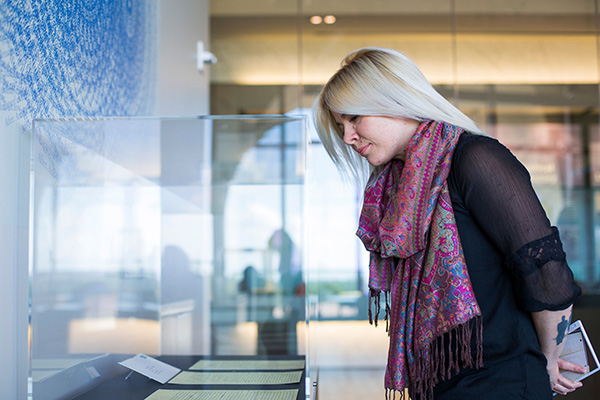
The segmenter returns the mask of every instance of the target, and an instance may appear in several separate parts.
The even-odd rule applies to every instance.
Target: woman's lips
[[[358,149],[357,150],[361,156],[364,156],[364,154],[369,146],[371,145],[369,144],[366,145]]]

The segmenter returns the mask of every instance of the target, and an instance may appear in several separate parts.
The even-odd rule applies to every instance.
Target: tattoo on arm
[[[556,345],[560,345],[563,341],[567,332],[567,330],[570,324],[570,316],[567,320],[563,314],[561,322],[559,322],[557,326],[557,330]]]

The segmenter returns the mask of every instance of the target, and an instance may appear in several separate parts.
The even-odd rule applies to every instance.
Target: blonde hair
[[[350,175],[362,181],[369,174],[370,168],[364,159],[343,142],[343,135],[331,112],[349,115],[400,117],[421,121],[428,120],[442,121],[462,128],[467,131],[475,133],[483,133],[474,122],[437,92],[414,63],[402,53],[391,49],[369,47],[356,50],[347,55],[341,63],[341,67],[329,80],[322,89],[313,106],[316,130],[327,152],[344,176]]]

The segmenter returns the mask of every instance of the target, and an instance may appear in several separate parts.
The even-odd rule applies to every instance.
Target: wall
[[[2,257],[0,289],[0,357],[2,361],[0,377],[0,398],[23,399],[27,398],[28,353],[28,300],[29,152],[34,118],[197,114],[208,114],[208,73],[200,74],[195,70],[195,44],[198,39],[208,43],[208,0],[184,0],[169,2],[159,0],[126,2],[62,2],[58,0],[35,0],[27,2],[0,1],[0,188],[0,253]]]
[[[211,68],[208,64],[202,74],[196,70],[196,44],[200,39],[205,43],[205,50],[209,50],[209,22],[208,0],[181,0],[173,1],[161,0],[159,4],[159,35],[158,82],[155,115],[164,116],[176,116],[205,115],[209,114],[209,79]]]

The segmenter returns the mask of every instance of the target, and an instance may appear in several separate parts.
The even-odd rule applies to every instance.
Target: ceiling
[[[434,84],[551,84],[562,83],[581,84],[598,82],[598,51],[596,2],[592,0],[507,0],[502,2],[486,0],[433,0],[420,2],[401,0],[321,0],[212,0],[211,5],[211,50],[219,60],[211,69],[211,82],[216,83],[259,85],[322,84],[338,68],[340,60],[351,50],[366,46],[392,47],[402,51],[415,61]],[[308,18],[313,15],[335,15],[337,19],[334,24],[311,25]]]

